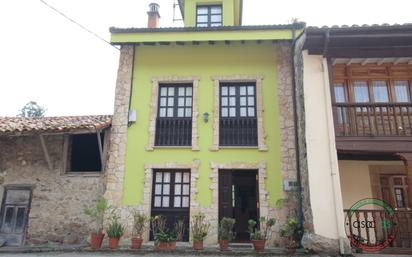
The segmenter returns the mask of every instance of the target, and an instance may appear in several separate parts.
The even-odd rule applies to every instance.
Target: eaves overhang
[[[314,55],[321,55],[332,58],[374,58],[397,57],[412,57],[412,24],[394,25],[385,25],[358,26],[330,27],[315,28],[317,27],[309,27],[305,29],[306,39],[304,45],[304,49],[308,50],[308,53]]]
[[[302,32],[305,25],[304,23],[295,23],[297,24],[275,25],[253,26],[228,26],[208,28],[185,27],[179,28],[158,28],[154,29],[150,28],[110,28],[111,36],[111,44],[118,44],[147,43],[176,42],[190,42],[194,41],[198,42],[207,41],[220,41],[265,40],[292,40],[294,36]]]

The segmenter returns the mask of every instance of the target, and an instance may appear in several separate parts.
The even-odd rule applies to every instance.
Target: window
[[[69,163],[67,171],[72,172],[98,172],[102,171],[102,163],[100,157],[100,153],[99,146],[97,138],[97,134],[93,133],[88,134],[80,134],[70,135],[69,141],[68,162]],[[104,133],[101,133],[101,137],[102,149],[104,144]]]
[[[201,5],[203,6],[197,6],[196,25],[198,27],[211,27],[222,26],[222,6],[220,5],[209,5],[211,6],[205,5]]]
[[[372,88],[373,92],[374,102],[379,103],[389,102],[389,98],[388,87],[386,81],[372,81]]]
[[[159,169],[153,171],[152,207],[151,216],[161,215],[166,217],[166,225],[169,229],[173,229],[176,222],[180,220],[183,221],[184,229],[183,241],[187,241],[189,233],[189,220],[190,198],[190,170],[179,170]],[[150,236],[153,240],[153,235]]]
[[[257,146],[257,130],[256,107],[256,83],[225,83],[220,85],[220,139],[219,141],[221,146]]]
[[[395,101],[398,102],[402,103],[405,102],[410,102],[411,100],[410,96],[409,85],[407,80],[395,80],[394,83],[395,97]]]
[[[190,200],[190,171],[164,171],[158,170],[154,172],[154,190],[153,207],[158,208],[189,208]]]
[[[346,103],[347,101],[347,97],[345,87],[343,83],[335,83],[334,86],[335,103]],[[347,122],[347,117],[346,108],[344,107],[337,107],[336,110],[337,120],[338,124],[346,124]]]
[[[156,125],[155,145],[160,146],[190,146],[192,137],[192,85],[187,84],[173,85],[166,85],[159,85],[159,96],[158,111]]]
[[[354,84],[354,101],[357,103],[366,103],[370,101],[369,97],[368,86],[367,82],[363,81],[355,81]]]
[[[345,88],[343,83],[335,83],[334,86],[335,102],[338,103],[344,103],[348,100],[347,99],[345,91]]]

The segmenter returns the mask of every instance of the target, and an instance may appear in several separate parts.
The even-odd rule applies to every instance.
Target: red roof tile
[[[20,117],[0,117],[0,135],[15,135],[28,134],[51,133],[58,133],[67,132],[84,129],[94,131],[96,129],[102,129],[111,126],[111,116],[107,115],[96,115],[94,116],[73,116],[51,117],[32,118]]]

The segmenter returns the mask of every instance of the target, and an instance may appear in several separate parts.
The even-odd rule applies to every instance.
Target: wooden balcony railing
[[[347,235],[355,237],[357,241],[362,241],[363,244],[373,247],[386,240],[390,235],[394,235],[395,237],[394,241],[388,247],[405,248],[412,248],[412,210],[395,210],[395,219],[391,219],[385,210],[358,210],[351,214],[349,210],[344,210],[346,221],[345,223]],[[395,226],[391,223],[395,221]]]
[[[333,103],[333,110],[335,121],[335,128],[336,136],[359,137],[364,137],[377,136],[381,137],[390,136],[412,136],[412,103]]]
[[[157,118],[156,122],[155,145],[158,146],[191,146],[192,136],[192,118]]]
[[[220,146],[257,146],[258,142],[257,137],[257,119],[248,117],[248,118],[220,118],[219,138],[219,142]]]

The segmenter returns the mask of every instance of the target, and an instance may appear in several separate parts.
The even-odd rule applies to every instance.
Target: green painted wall
[[[210,162],[223,163],[238,161],[255,163],[263,160],[267,160],[267,187],[270,197],[270,205],[274,206],[277,200],[281,197],[282,189],[280,166],[280,141],[279,112],[277,92],[276,56],[275,47],[272,43],[252,44],[245,44],[235,43],[228,45],[222,44],[212,45],[207,44],[178,46],[174,45],[166,46],[144,46],[136,47],[135,66],[131,107],[137,111],[137,122],[128,128],[128,133],[123,200],[125,205],[137,205],[141,203],[143,195],[144,175],[144,164],[169,162],[188,163],[195,159],[200,160],[200,171],[198,185],[198,201],[203,206],[209,206],[212,201],[212,193],[209,188],[211,181],[209,177],[211,171]],[[263,85],[264,121],[264,127],[267,135],[266,142],[270,151],[260,152],[256,149],[222,149],[217,152],[208,151],[212,145],[213,105],[214,86],[210,76],[223,75],[236,75],[234,74],[255,75],[264,75]],[[198,126],[200,151],[194,152],[190,149],[156,149],[151,152],[145,151],[149,138],[148,130],[151,94],[151,76],[170,76],[172,75],[183,76],[199,76],[199,121]],[[201,114],[207,111],[210,115],[208,124],[204,122]]]

